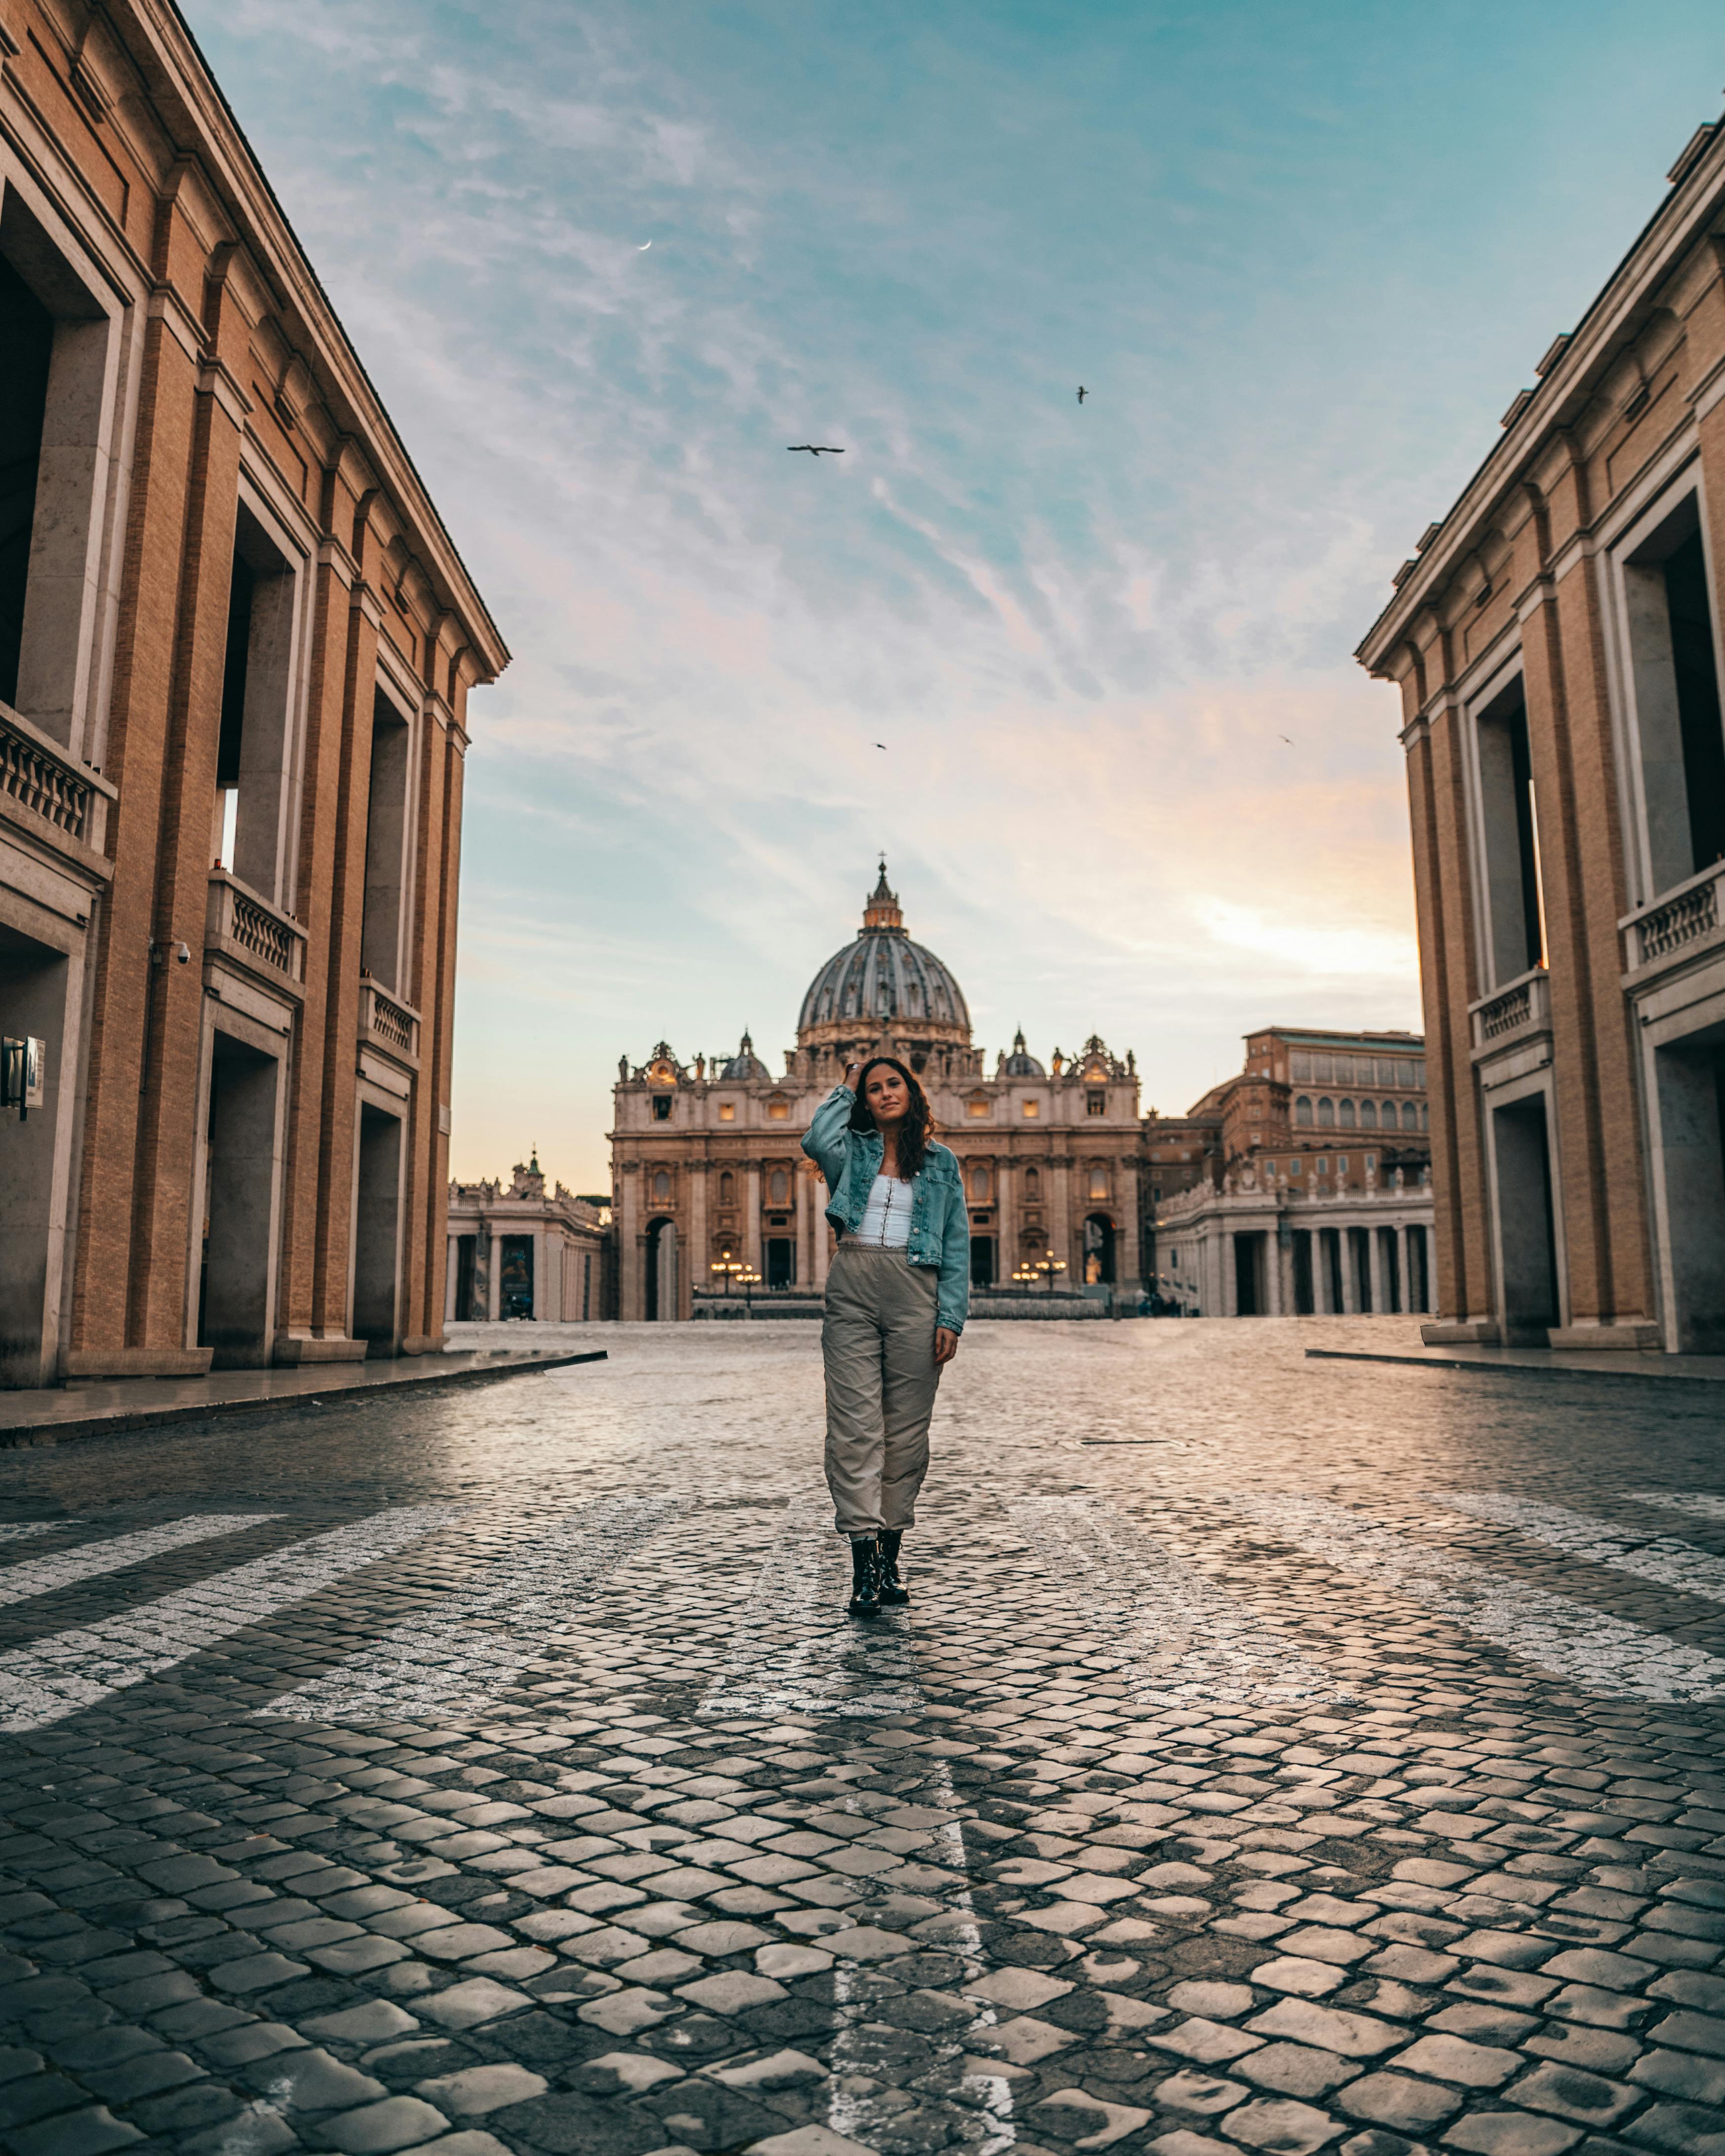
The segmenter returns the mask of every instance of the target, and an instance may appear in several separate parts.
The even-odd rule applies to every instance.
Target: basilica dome
[[[821,967],[804,996],[797,1029],[799,1047],[865,1045],[889,1035],[928,1045],[970,1045],[971,1029],[967,1004],[956,980],[939,957],[907,937],[896,893],[888,886],[884,860],[877,886],[865,904],[861,932]]]

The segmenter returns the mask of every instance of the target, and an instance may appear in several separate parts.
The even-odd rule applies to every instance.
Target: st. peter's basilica
[[[969,1201],[973,1283],[985,1288],[1033,1264],[1053,1265],[1060,1285],[1136,1296],[1140,1276],[1140,1088],[1133,1055],[1119,1060],[1094,1035],[1070,1060],[1055,1050],[1046,1066],[1027,1051],[1021,1033],[987,1073],[960,986],[943,962],[908,936],[883,863],[857,935],[819,969],[803,999],[794,1045],[776,1078],[745,1034],[735,1056],[684,1061],[663,1041],[643,1065],[620,1063],[611,1137],[619,1316],[624,1321],[691,1317],[695,1291],[708,1291],[729,1265],[760,1276],[759,1294],[819,1291],[825,1281],[833,1238],[824,1217],[826,1188],[799,1145],[814,1109],[852,1058],[890,1052],[917,1072],[930,1097],[942,1139],[960,1158]]]

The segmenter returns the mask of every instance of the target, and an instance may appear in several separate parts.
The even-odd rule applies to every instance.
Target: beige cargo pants
[[[928,1461],[928,1432],[940,1373],[934,1359],[937,1276],[932,1268],[911,1266],[903,1251],[841,1244],[834,1255],[826,1287],[822,1339],[827,1409],[825,1473],[835,1507],[835,1529],[846,1535],[910,1527]]]

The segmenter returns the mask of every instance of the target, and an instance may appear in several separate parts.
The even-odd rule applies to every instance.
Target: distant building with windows
[[[1269,1026],[1248,1034],[1243,1070],[1209,1091],[1184,1119],[1146,1117],[1147,1216],[1142,1239],[1152,1293],[1185,1314],[1214,1316],[1425,1312],[1431,1307],[1430,1156],[1424,1040],[1407,1032],[1370,1033]]]
[[[1725,121],[1699,128],[1670,169],[1668,193],[1574,329],[1554,338],[1457,501],[1421,536],[1357,654],[1373,675],[1398,684],[1409,780],[1426,1029],[1431,1052],[1440,1319],[1427,1340],[1561,1348],[1716,1352],[1725,1348],[1725,734],[1720,703],[1725,567]]]
[[[745,1033],[734,1056],[683,1060],[663,1040],[643,1062],[620,1061],[611,1136],[619,1314],[624,1320],[689,1318],[704,1297],[753,1275],[748,1294],[768,1308],[824,1290],[832,1247],[824,1185],[799,1143],[816,1107],[854,1057],[891,1052],[916,1072],[930,1095],[942,1139],[959,1157],[969,1204],[973,1284],[998,1290],[1031,1265],[1053,1266],[1058,1283],[1135,1311],[1139,1300],[1142,1148],[1135,1057],[1119,1058],[1095,1034],[1070,1059],[1056,1049],[1046,1064],[1029,1052],[1021,1033],[988,1072],[957,980],[937,956],[910,938],[883,865],[857,936],[821,967],[806,993],[782,1075],[775,1076]]]
[[[559,1182],[549,1191],[535,1150],[527,1163],[516,1163],[507,1187],[497,1180],[449,1185],[445,1322],[591,1322],[614,1317],[608,1198],[572,1194]]]

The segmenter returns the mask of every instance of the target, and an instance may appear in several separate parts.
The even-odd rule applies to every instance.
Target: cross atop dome
[[[875,889],[865,902],[863,922],[864,931],[878,930],[903,932],[903,920],[896,894],[888,885],[885,854],[880,857],[879,877]]]

